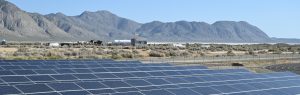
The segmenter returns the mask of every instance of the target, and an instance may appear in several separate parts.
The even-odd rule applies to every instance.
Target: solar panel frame
[[[174,89],[167,89],[167,91],[168,91],[175,94],[176,95],[200,95],[200,93],[194,91],[188,88],[178,88]]]
[[[100,95],[104,94],[108,94],[115,93],[117,92],[112,89],[99,89],[95,90],[86,90],[93,94],[102,94]]]
[[[124,93],[114,93],[111,95],[145,95],[139,92],[124,92],[126,93],[122,92]]]
[[[131,92],[138,91],[140,90],[134,87],[128,87],[126,88],[119,88],[113,89],[117,92]]]
[[[150,91],[142,91],[140,92],[146,95],[176,95],[166,90],[152,90]]]
[[[90,95],[91,93],[87,91],[67,91],[65,92],[60,92],[60,94],[65,95]]]
[[[29,75],[38,74],[32,70],[13,70],[11,71],[18,75]]]

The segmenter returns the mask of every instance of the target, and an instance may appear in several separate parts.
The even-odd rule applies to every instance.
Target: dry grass
[[[19,49],[16,48],[0,48],[0,52],[15,52]]]

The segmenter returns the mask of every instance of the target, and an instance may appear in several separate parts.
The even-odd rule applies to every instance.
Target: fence
[[[199,63],[216,62],[228,62],[245,61],[265,61],[276,60],[280,60],[284,59],[289,60],[291,61],[295,59],[299,59],[300,58],[300,54],[270,54],[266,55],[254,55],[256,56],[249,55],[231,56],[211,56],[193,57],[162,57],[164,58],[158,57],[152,57],[144,59],[134,59],[137,60],[150,63],[161,63],[165,62],[172,63]],[[126,59],[129,60],[133,60],[131,59]]]

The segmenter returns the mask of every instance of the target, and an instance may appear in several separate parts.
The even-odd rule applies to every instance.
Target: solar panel
[[[11,71],[0,71],[0,75],[13,75],[15,74]]]
[[[46,92],[53,91],[51,88],[44,84],[34,84],[30,85],[16,85],[16,88],[20,89],[23,93],[31,93]]]
[[[58,73],[53,70],[35,70],[33,71],[39,74],[56,74]]]
[[[0,66],[4,69],[6,70],[10,70],[23,69],[19,66]]]
[[[151,75],[145,72],[131,72],[130,74],[137,77],[147,77],[151,76]]]
[[[105,85],[98,82],[80,82],[76,83],[76,84],[85,89],[100,89],[107,88],[107,86],[105,86]]]
[[[115,93],[117,92],[111,89],[99,89],[97,90],[88,90],[90,93],[95,94],[102,94],[100,95],[104,94],[108,94]]]
[[[94,72],[109,72],[109,71],[103,68],[98,68],[94,69],[90,69]]]
[[[120,78],[124,78],[137,77],[129,73],[111,73],[114,75]]]
[[[59,69],[54,71],[56,71],[56,72],[64,74],[76,73],[76,72],[70,69]]]
[[[5,94],[17,94],[22,93],[14,87],[10,86],[0,86],[0,93],[4,95]]]
[[[227,85],[221,85],[219,86],[213,86],[211,87],[217,90],[222,92],[223,93],[237,92],[241,91],[237,89],[229,86]]]
[[[97,79],[97,76],[96,76],[92,74],[72,74],[79,79]]]
[[[157,86],[146,86],[144,87],[135,87],[141,90],[142,91],[146,91],[158,89],[162,89]]]
[[[177,95],[198,95],[200,94],[190,89],[186,88],[182,88],[180,89],[166,89],[169,91],[172,93],[173,93]]]
[[[92,94],[87,91],[67,91],[65,92],[61,92],[62,95],[87,95]]]
[[[21,68],[26,69],[32,70],[37,69],[42,69],[37,66],[21,66]]]
[[[273,89],[269,90],[265,90],[263,91],[272,95],[294,95],[286,92],[284,92],[276,89]],[[299,94],[298,92],[297,94]],[[298,90],[299,90],[299,89],[298,88]],[[295,95],[296,95],[296,94],[295,93]]]
[[[50,83],[52,84],[47,84],[56,91],[61,91],[76,90],[80,90],[81,88],[77,85],[73,83]]]
[[[113,89],[117,92],[129,92],[138,91],[140,90],[134,87],[128,87],[126,88],[119,88]]]
[[[210,87],[194,87],[196,88],[191,88],[192,90],[199,93],[203,95],[210,95],[217,94],[221,93],[221,92],[217,90]]]
[[[38,75],[34,76],[28,76],[29,79],[33,81],[39,82],[48,81],[52,81],[56,80],[54,79],[48,75]]]
[[[52,66],[48,65],[49,66],[38,66],[42,69],[57,69],[57,67],[56,66]]]
[[[256,88],[245,84],[236,84],[234,85],[230,85],[231,87],[241,90],[247,90],[245,91],[254,90],[260,90]]]
[[[98,73],[94,75],[98,77],[98,78],[105,79],[105,78],[109,79],[114,78],[118,78],[118,77],[110,73]]]
[[[25,94],[28,95],[62,95],[60,93],[54,92],[44,92],[42,93],[29,94]]]
[[[173,94],[170,92],[166,90],[152,90],[150,91],[142,91],[143,94],[148,95],[176,95],[174,94]]]
[[[100,82],[107,86],[113,88],[126,87],[132,87],[130,85],[122,81],[103,81],[105,82]]]
[[[178,78],[166,78],[166,80],[172,83],[188,83],[188,81]]]
[[[88,69],[71,69],[77,73],[92,73],[92,71]]]
[[[189,82],[203,82],[205,81],[197,77],[184,77],[183,79]]]
[[[115,93],[111,95],[144,95],[142,93],[138,92],[126,92],[124,93]]]
[[[18,75],[31,75],[36,74],[33,70],[11,70]]]
[[[154,85],[159,85],[170,84],[172,83],[165,81],[167,80],[161,79],[147,79],[145,80]]]
[[[154,64],[143,64],[137,61],[128,61],[96,60],[39,60],[35,61],[31,60],[27,61],[19,61],[14,60],[10,61],[0,61],[0,94],[18,94],[41,95],[82,95],[89,94],[112,95],[207,95],[211,94],[246,95],[248,94],[253,95],[291,95],[300,94],[300,76],[289,72],[281,72],[261,74],[254,73],[244,69],[227,69],[217,70],[209,69],[204,66],[180,66],[162,63]]]
[[[165,76],[167,75],[161,72],[147,72],[152,76]]]
[[[125,80],[125,82],[133,86],[147,86],[152,85],[152,84],[144,80],[140,80],[142,79],[138,80]]]
[[[31,81],[27,78],[23,76],[5,76],[0,78],[6,82],[18,83],[19,81],[19,83],[24,82],[29,82]]]
[[[54,80],[66,81],[73,80],[77,80],[77,78],[75,76],[68,74],[64,75],[52,75],[50,76],[56,79]]]

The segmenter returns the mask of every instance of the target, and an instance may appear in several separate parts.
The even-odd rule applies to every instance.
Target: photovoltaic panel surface
[[[300,76],[296,74],[288,72],[280,72],[260,74],[254,73],[244,69],[223,69],[219,70],[209,69],[204,66],[181,66],[164,63],[146,64],[136,61],[124,61],[102,60],[29,60],[25,61],[17,60],[0,60],[0,94],[17,94],[40,95],[85,95],[90,94],[113,95],[203,95],[216,94],[239,95],[295,95],[300,94]]]

